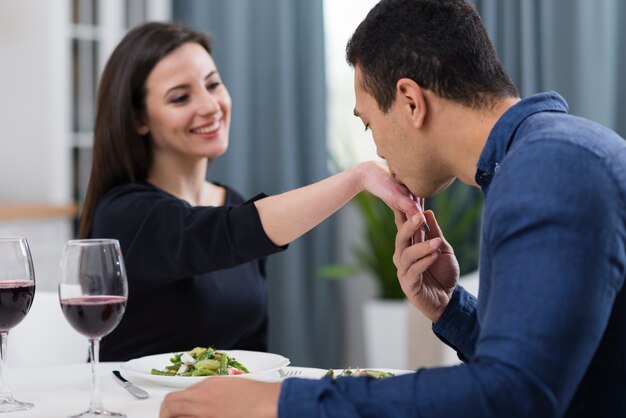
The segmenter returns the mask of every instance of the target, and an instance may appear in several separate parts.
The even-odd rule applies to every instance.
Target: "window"
[[[347,42],[358,25],[365,17],[369,11],[379,0],[324,0],[325,43],[328,91],[328,142],[329,152],[341,167],[348,167],[359,161],[378,159],[370,132],[365,132],[361,121],[353,115],[355,101],[353,84],[353,69],[345,62],[345,49]]]
[[[72,124],[72,187],[74,199],[80,204],[84,198],[91,169],[92,150],[97,87],[100,75],[110,54],[127,30],[148,20],[168,20],[171,14],[169,0],[71,0],[71,29],[70,33],[71,63],[71,106]]]

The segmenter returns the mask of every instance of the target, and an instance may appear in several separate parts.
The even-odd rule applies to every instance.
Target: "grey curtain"
[[[214,41],[214,59],[233,100],[233,112],[229,151],[213,163],[208,178],[233,186],[248,197],[261,192],[275,194],[308,184],[328,176],[326,136],[326,94],[323,37],[323,17],[322,0],[173,0],[174,20],[195,27],[211,34]],[[268,265],[270,296],[270,350],[288,356],[294,364],[327,367],[336,364],[340,344],[338,328],[340,310],[335,283],[316,278],[315,271],[318,266],[332,261],[334,252],[331,219],[291,245],[286,252],[270,258]]]
[[[626,27],[623,23],[626,12],[626,1],[620,0],[473,0],[506,68],[520,90],[522,97],[544,90],[556,90],[565,97],[570,106],[570,112],[590,119],[616,130],[621,136],[626,136],[626,118],[624,112],[626,101],[626,83],[623,76],[626,72]]]

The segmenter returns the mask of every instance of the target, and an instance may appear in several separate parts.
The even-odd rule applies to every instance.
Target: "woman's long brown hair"
[[[145,115],[146,80],[151,71],[161,59],[184,44],[189,43],[198,43],[211,53],[211,44],[207,35],[178,24],[168,23],[150,22],[130,30],[113,52],[104,69],[98,89],[96,116],[95,120],[92,168],[79,223],[79,238],[86,238],[90,236],[95,209],[102,196],[114,187],[128,183],[143,181],[147,178],[152,164],[152,140],[149,134],[143,136],[138,133],[138,127]]]

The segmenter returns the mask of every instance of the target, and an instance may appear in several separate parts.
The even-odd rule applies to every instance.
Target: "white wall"
[[[347,63],[345,59],[345,50],[347,42],[358,25],[365,17],[378,0],[324,0],[326,74],[328,82],[328,146],[333,157],[338,159],[342,166],[349,166],[361,161],[373,159],[378,159],[370,132],[365,132],[363,124],[353,113],[355,103],[353,75],[354,71]]]
[[[0,135],[0,202],[40,202],[66,205],[70,200],[70,169],[68,95],[68,59],[67,34],[68,2],[64,0],[2,0],[0,4],[0,122],[2,128]]]

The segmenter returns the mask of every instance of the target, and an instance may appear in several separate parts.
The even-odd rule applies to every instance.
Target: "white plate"
[[[361,368],[361,370],[370,370],[388,373],[392,373],[394,376],[398,376],[413,373],[415,373],[415,370],[392,369],[382,368]],[[334,369],[335,376],[339,377],[339,375],[346,369]],[[355,368],[351,368],[349,369],[353,371],[357,369]],[[350,377],[348,376],[343,376],[346,377]]]
[[[290,377],[312,379],[322,379],[327,373],[329,369],[324,369],[304,367],[295,367],[291,366],[283,369],[284,374],[282,375],[277,372],[270,374],[263,375],[263,380],[272,381],[280,381]],[[416,371],[412,370],[388,369],[385,368],[364,368],[361,370],[372,370],[391,373],[395,376],[398,376],[413,373]],[[337,377],[346,369],[333,369],[336,377]],[[355,370],[353,367],[351,370]]]
[[[120,367],[127,374],[142,378],[165,386],[182,387],[186,387],[196,383],[207,377],[166,376],[151,375],[152,368],[160,370],[171,364],[170,359],[174,354],[172,353],[166,353],[138,358],[123,363]],[[234,358],[248,368],[250,374],[236,375],[231,377],[244,377],[253,378],[286,367],[290,363],[289,359],[277,354],[261,352],[238,350],[216,350],[225,353]]]

